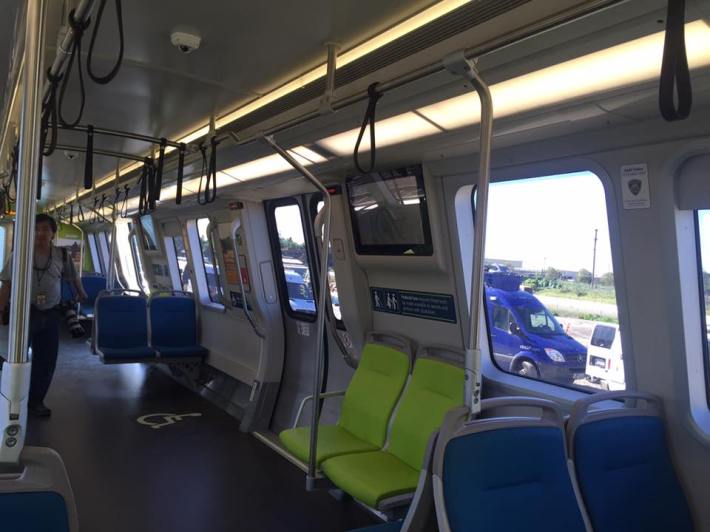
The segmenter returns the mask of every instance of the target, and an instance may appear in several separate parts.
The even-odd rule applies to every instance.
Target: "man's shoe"
[[[28,405],[28,412],[32,414],[37,417],[47,417],[51,416],[52,411],[42,403],[32,404]]]

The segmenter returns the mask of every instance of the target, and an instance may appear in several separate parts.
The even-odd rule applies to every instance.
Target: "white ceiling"
[[[211,0],[196,2],[188,0],[154,1],[122,0],[126,40],[124,63],[117,77],[107,86],[98,86],[85,76],[87,95],[83,124],[172,138],[202,124],[210,114],[220,114],[269,91],[306,70],[325,62],[325,42],[334,41],[348,49],[433,4],[434,0],[320,0],[242,2]],[[58,200],[72,192],[81,177],[73,175],[83,166],[78,160],[68,163],[61,152],[45,160],[43,199]],[[110,69],[117,49],[117,28],[113,2],[108,2],[95,52],[96,70],[101,73]],[[12,41],[13,17],[4,15],[16,11],[20,0],[0,0],[0,87],[4,87]],[[177,26],[190,26],[203,37],[200,50],[185,56],[170,44],[170,33]],[[52,0],[48,13],[48,58],[54,58],[56,33],[64,6],[59,0]],[[139,154],[147,148],[144,143],[97,137],[95,147]],[[74,71],[65,105],[67,118],[73,116],[78,100],[78,85]],[[116,164],[112,159],[96,157],[95,175],[102,176]],[[60,130],[60,143],[83,144],[83,137]],[[90,35],[87,31],[83,44],[83,54],[87,53]]]

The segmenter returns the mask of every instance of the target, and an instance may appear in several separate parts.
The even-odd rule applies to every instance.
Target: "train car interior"
[[[267,0],[263,2],[95,0],[0,0],[0,304],[7,300],[0,331],[0,529],[22,532],[393,531],[710,532],[710,396],[710,0]],[[41,224],[51,227],[46,266],[43,260]],[[50,391],[36,400],[40,371]],[[57,263],[56,298],[46,287]],[[53,348],[57,368],[40,361]]]

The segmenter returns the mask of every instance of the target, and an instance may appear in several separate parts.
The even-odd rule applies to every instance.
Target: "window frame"
[[[307,266],[311,275],[311,287],[314,297],[315,312],[311,313],[292,309],[289,300],[288,291],[283,264],[283,256],[281,250],[277,224],[275,214],[276,208],[294,205],[298,207],[300,215],[305,247],[308,252],[308,240],[303,205],[294,196],[271,201],[266,205],[267,224],[277,282],[277,287],[283,311],[291,318],[299,321],[303,321],[312,323],[316,321],[318,314],[318,289],[314,280],[313,271],[310,256],[307,252],[309,259]]]
[[[224,289],[221,283],[221,275],[218,275],[219,289],[223,299],[221,302],[216,302],[211,299],[209,291],[209,286],[207,282],[207,276],[199,233],[198,220],[203,219],[207,219],[209,223],[207,227],[208,233],[208,239],[215,255],[215,259],[218,261],[211,234],[213,222],[212,219],[206,216],[188,220],[186,225],[189,248],[189,255],[192,260],[195,285],[193,288],[193,294],[197,294],[200,304],[205,308],[220,312],[226,312],[226,307],[224,301]],[[202,269],[196,266],[198,263],[202,265]]]
[[[171,280],[174,290],[192,294],[194,293],[193,283],[191,282],[190,290],[186,290],[182,283],[182,277],[177,256],[177,249],[175,243],[175,238],[179,238],[183,239],[183,246],[185,250],[185,254],[187,261],[186,268],[189,274],[190,265],[189,260],[189,254],[183,235],[166,236],[163,237],[167,261],[170,273]]]
[[[398,168],[387,172],[372,172],[368,174],[363,174],[347,177],[345,191],[351,222],[352,234],[357,255],[386,256],[411,257],[430,257],[434,255],[431,225],[428,210],[428,200],[425,185],[422,164]],[[362,244],[357,215],[351,201],[350,192],[352,183],[355,179],[370,176],[375,173],[384,181],[406,176],[413,175],[421,198],[419,205],[420,215],[424,240],[424,244]],[[405,252],[412,250],[411,255]]]
[[[703,274],[703,270],[699,215],[699,209],[693,211],[694,234],[695,242],[698,283],[701,326],[700,332],[703,361],[705,388],[705,392],[706,405],[710,411],[710,346],[708,346],[707,331],[707,323],[706,316],[708,310],[705,303],[705,286]]]
[[[146,275],[146,270],[144,266],[143,257],[140,255],[141,251],[141,246],[139,234],[135,224],[128,232],[129,247],[131,254],[136,281],[141,292],[146,295],[150,295],[151,291],[150,282]]]

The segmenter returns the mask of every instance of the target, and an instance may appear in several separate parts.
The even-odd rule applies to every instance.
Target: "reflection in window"
[[[329,291],[333,315],[337,321],[342,321],[342,316],[341,312],[334,267],[334,260],[332,252],[332,248],[329,241],[328,262],[328,279]],[[316,208],[316,212],[319,213],[324,205],[324,201],[319,201]]]
[[[274,210],[274,214],[280,247],[281,257],[289,302],[289,306],[292,311],[310,314],[315,314],[316,306],[313,293],[311,272],[305,242],[300,207],[296,204],[278,206]]]
[[[177,262],[178,272],[182,291],[193,293],[188,264],[187,254],[184,243],[184,240],[182,236],[174,236],[172,240],[175,252]]]
[[[493,362],[504,371],[563,385],[583,386],[598,389],[625,389],[625,380],[620,341],[609,345],[594,345],[592,335],[600,327],[617,329],[618,318],[604,189],[599,179],[592,172],[579,173],[495,183],[490,186],[485,261],[486,296]]]
[[[702,320],[703,325],[702,338],[705,356],[710,357],[710,264],[710,210],[701,210],[696,212],[696,219],[698,251],[700,258],[699,262],[700,278],[700,291],[702,303],[701,307],[703,311]],[[709,358],[705,367],[710,367],[710,358]],[[710,375],[706,376],[710,379]]]
[[[146,294],[149,293],[149,286],[147,281],[138,243],[138,238],[135,232],[135,228],[133,228],[130,234],[131,251],[137,276],[138,283],[140,284],[139,289]]]
[[[222,304],[223,298],[221,283],[221,274],[219,264],[216,258],[215,247],[211,233],[209,230],[210,222],[209,218],[199,218],[197,222],[198,233],[209,297],[211,302]]]

